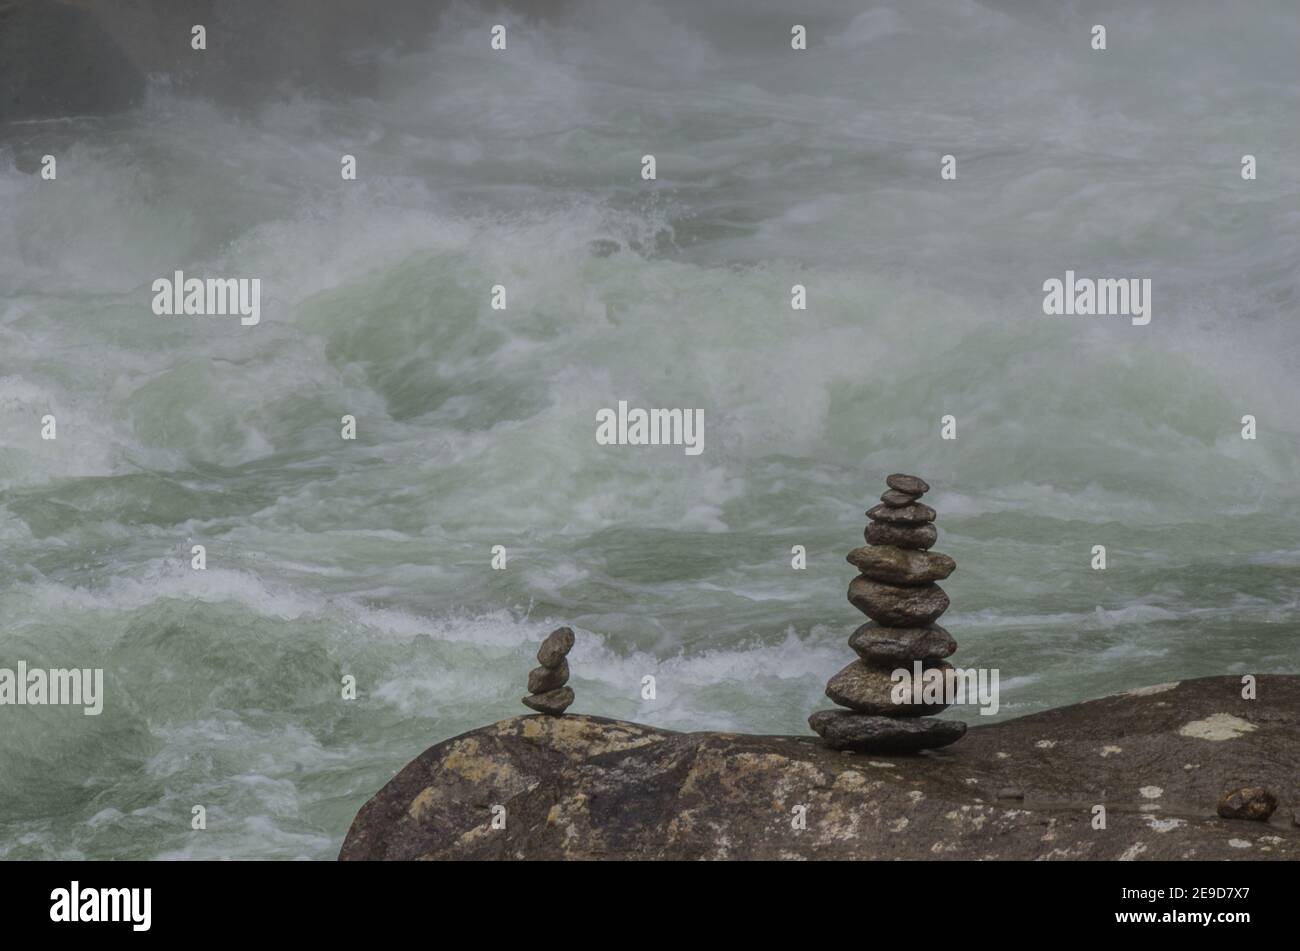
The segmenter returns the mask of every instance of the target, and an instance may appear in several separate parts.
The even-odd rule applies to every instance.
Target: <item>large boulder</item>
[[[438,27],[446,10],[458,8],[454,0],[382,0],[372,13],[354,0],[0,0],[0,120],[105,114],[125,108],[142,98],[145,76],[165,77],[167,87],[233,107],[251,107],[301,91],[320,96],[375,95],[383,90],[383,67],[397,57],[423,47]],[[556,16],[567,0],[508,0],[496,5],[536,19]],[[192,29],[197,24],[206,27],[206,49],[192,49]]]
[[[90,12],[53,0],[0,0],[0,122],[64,116],[101,115],[128,109],[141,99],[144,89],[144,78]]]
[[[971,729],[960,744],[912,756],[836,753],[815,737],[676,732],[591,716],[517,716],[432,746],[402,770],[359,811],[343,844],[340,859],[797,859],[1300,859],[1300,832],[1291,819],[1300,797],[1300,676],[1260,676],[1257,700],[1242,700],[1239,677],[1218,677],[1161,685]],[[1283,804],[1269,823],[1220,819],[1215,808],[1225,791],[1246,786],[1267,786]],[[1096,805],[1106,807],[1105,829],[1093,828]]]

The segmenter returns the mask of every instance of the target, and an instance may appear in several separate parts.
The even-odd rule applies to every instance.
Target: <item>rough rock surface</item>
[[[905,587],[885,584],[858,575],[850,584],[847,597],[851,603],[870,618],[883,625],[901,627],[919,627],[932,624],[946,611],[950,603],[949,598],[938,585],[931,583],[919,586]]]
[[[872,522],[865,527],[864,538],[871,545],[890,545],[908,549],[930,549],[937,541],[937,527],[929,522],[912,527],[891,524],[884,522]]]
[[[846,560],[867,577],[879,581],[897,584],[921,584],[946,579],[956,568],[955,560],[943,553],[920,551],[885,545],[870,545],[856,548],[846,556]]]
[[[952,655],[957,647],[956,641],[947,630],[937,624],[922,628],[895,628],[885,627],[873,622],[868,622],[855,630],[848,640],[849,645],[864,661],[874,664],[909,664],[914,660],[938,660]]]
[[[673,732],[633,723],[584,716],[511,718],[438,743],[405,767],[360,810],[342,846],[341,859],[799,859],[1300,859],[1300,831],[1280,810],[1268,824],[1220,819],[1215,808],[1224,789],[1265,785],[1287,804],[1300,803],[1300,676],[1260,675],[1257,701],[1242,700],[1240,677],[1225,676],[1161,685],[989,725],[975,725],[959,744],[907,757],[830,751],[819,737]],[[1107,829],[1092,829],[1092,806],[1107,808]],[[792,809],[806,805],[806,829],[792,829]],[[506,807],[504,829],[492,829],[493,805]],[[996,800],[1007,787],[1023,792],[1023,800]]]

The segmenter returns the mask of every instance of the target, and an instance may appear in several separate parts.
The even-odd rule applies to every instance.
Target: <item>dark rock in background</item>
[[[142,99],[145,86],[144,77],[94,16],[73,6],[51,0],[0,0],[0,123],[63,116],[98,116],[128,109]]]
[[[249,107],[299,89],[315,95],[371,95],[378,89],[380,60],[424,47],[451,0],[387,0],[375,5],[358,4],[355,0],[0,0],[0,120],[102,115],[127,109],[142,99],[147,77],[164,75],[171,87],[232,107]],[[564,0],[517,0],[501,4],[501,13],[545,18],[565,9]],[[198,52],[191,48],[191,29],[198,23],[207,29],[207,49]],[[484,44],[487,49],[489,23],[484,24]]]

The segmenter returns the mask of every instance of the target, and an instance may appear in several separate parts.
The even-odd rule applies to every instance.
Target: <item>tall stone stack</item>
[[[866,545],[850,552],[846,559],[861,572],[849,585],[848,600],[872,620],[853,631],[848,643],[860,657],[829,680],[825,695],[846,710],[823,710],[812,714],[808,723],[832,748],[865,752],[906,752],[949,745],[965,735],[966,723],[927,717],[946,708],[947,703],[895,703],[893,671],[902,668],[913,674],[917,660],[924,670],[933,668],[952,669],[944,659],[954,652],[957,644],[946,630],[934,623],[949,606],[949,598],[935,582],[947,578],[957,565],[948,555],[929,551],[937,540],[936,511],[919,501],[930,486],[917,476],[894,474],[887,478],[888,487],[879,504],[865,513],[871,521],[865,531]]]
[[[562,627],[550,633],[539,648],[537,658],[540,666],[530,671],[528,678],[528,690],[530,695],[522,699],[522,703],[532,709],[544,714],[556,716],[562,715],[575,698],[572,688],[566,686],[570,673],[567,657],[575,642],[574,632],[569,627]]]

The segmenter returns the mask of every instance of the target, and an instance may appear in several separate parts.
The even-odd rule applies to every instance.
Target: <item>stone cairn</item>
[[[861,572],[848,589],[848,600],[872,620],[853,631],[848,643],[860,657],[829,680],[825,695],[848,710],[821,710],[809,717],[809,724],[833,749],[883,753],[904,752],[944,746],[959,740],[966,731],[966,723],[927,717],[946,708],[947,704],[895,703],[891,695],[895,685],[890,673],[901,667],[913,674],[915,660],[925,668],[953,669],[942,659],[954,653],[957,644],[947,631],[934,623],[949,606],[949,599],[935,581],[947,578],[957,565],[949,555],[927,551],[937,541],[936,512],[918,500],[931,487],[918,477],[894,473],[886,479],[889,489],[880,497],[882,502],[865,513],[871,521],[864,532],[867,545],[851,551],[846,559]]]
[[[550,633],[536,653],[540,666],[530,671],[528,678],[528,688],[530,695],[522,699],[522,704],[545,715],[561,716],[574,700],[574,691],[567,684],[570,672],[566,657],[576,641],[574,633],[569,627],[562,627]]]

